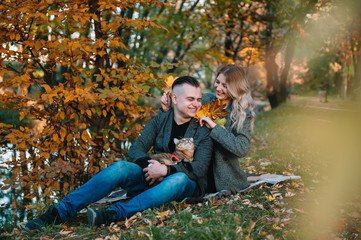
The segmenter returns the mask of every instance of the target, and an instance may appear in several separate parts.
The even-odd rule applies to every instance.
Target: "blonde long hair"
[[[228,65],[220,66],[217,71],[216,78],[221,74],[225,75],[227,88],[228,93],[232,100],[232,111],[230,115],[230,118],[233,123],[231,127],[239,131],[243,128],[243,125],[246,118],[246,114],[245,110],[248,109],[250,110],[252,115],[251,122],[251,132],[253,129],[255,114],[253,110],[254,106],[254,102],[251,93],[251,86],[246,69],[240,66],[233,64]]]

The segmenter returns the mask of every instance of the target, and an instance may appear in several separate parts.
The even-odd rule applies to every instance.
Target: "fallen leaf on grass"
[[[285,197],[291,197],[295,196],[295,193],[289,192],[288,191],[285,195]]]
[[[250,207],[259,208],[263,210],[264,208],[262,204],[258,203],[256,203],[252,204],[249,199],[244,199],[242,202],[242,204],[247,205]]]
[[[274,201],[276,197],[277,196],[271,195],[270,195],[266,196],[266,197],[268,201]]]
[[[256,222],[251,221],[250,224],[250,231],[255,227],[256,223]]]
[[[125,220],[124,224],[127,229],[129,229],[132,223],[136,222],[138,217],[139,218],[143,215],[139,212],[137,213],[130,218]]]
[[[256,204],[250,204],[249,206],[251,207],[258,208],[262,210],[264,209],[263,205],[259,203],[254,203]]]
[[[240,225],[240,221],[239,217],[237,213],[235,213],[235,218],[234,216],[235,222],[237,226]]]
[[[164,221],[168,219],[171,214],[173,214],[173,211],[168,210],[163,212],[162,212],[157,215],[157,218],[160,218],[160,221]]]
[[[274,240],[275,239],[273,235],[267,235],[266,238],[268,240]]]
[[[299,188],[304,187],[302,185],[304,184],[301,183],[291,182],[291,185],[295,188]]]
[[[119,240],[120,238],[119,237],[115,235],[110,235],[112,236],[107,236],[106,235],[105,240]]]
[[[109,232],[113,233],[114,232],[120,232],[121,230],[121,228],[116,224],[112,223],[108,228]]]
[[[193,220],[197,221],[198,224],[202,224],[203,222],[202,218],[196,215],[192,215],[192,220]]]
[[[301,209],[294,208],[295,211],[305,214],[307,214],[307,212],[305,210]]]
[[[150,236],[151,235],[147,233],[142,231],[138,231],[138,237],[144,237],[144,235],[147,236],[148,239],[154,239]]]
[[[176,205],[180,208],[187,208],[191,206],[190,204],[185,203],[181,203]]]
[[[282,194],[277,190],[275,191],[271,191],[271,193],[274,197],[278,197],[282,199]]]
[[[334,224],[334,228],[338,230],[342,231],[346,229],[346,222],[344,218],[340,218],[342,219],[338,219]]]
[[[351,212],[353,213],[349,213],[348,216],[355,218],[361,218],[361,214],[357,212]]]
[[[311,181],[314,183],[319,183],[321,181],[314,179]]]
[[[276,223],[274,224],[273,224],[272,228],[276,230],[281,230],[282,228],[276,225],[278,224]]]
[[[40,240],[52,240],[53,238],[49,236],[44,236],[40,237]]]
[[[285,204],[284,203],[283,201],[276,201],[275,200],[274,205],[281,207]]]
[[[289,209],[285,211],[288,212],[286,213],[293,214],[294,213],[292,208]]]
[[[243,232],[243,228],[240,226],[239,226],[236,231],[236,234],[238,234],[242,232]]]
[[[260,165],[262,166],[266,166],[271,165],[271,162],[267,161],[263,161],[265,162],[261,162]]]
[[[73,232],[71,231],[62,230],[58,233],[61,235],[67,235]]]

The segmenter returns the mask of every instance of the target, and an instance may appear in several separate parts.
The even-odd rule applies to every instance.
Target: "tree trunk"
[[[232,58],[233,54],[233,42],[231,38],[231,31],[226,31],[226,35],[224,44],[225,48],[225,56],[231,58]],[[232,26],[229,26],[229,29],[232,29]]]
[[[267,85],[266,88],[267,96],[269,100],[271,107],[274,108],[278,106],[280,102],[280,91],[278,79],[278,66],[275,61],[276,56],[276,52],[274,48],[273,44],[272,42],[267,45],[266,50],[266,59],[265,61]]]
[[[268,23],[267,25],[266,32],[266,39],[270,39],[269,40],[266,44],[265,58],[265,62],[266,74],[267,84],[266,88],[267,96],[269,100],[272,109],[278,106],[280,102],[280,92],[278,78],[278,66],[276,63],[276,55],[277,53],[275,45],[274,47],[273,32],[273,28],[272,23]],[[271,18],[273,16],[273,12],[271,6],[270,7],[268,3],[267,6],[268,14]]]
[[[293,35],[287,44],[285,54],[284,66],[282,71],[280,74],[280,103],[286,102],[287,98],[287,79],[288,77],[291,64],[294,53],[295,47],[295,41],[293,37]]]
[[[267,80],[266,91],[271,107],[274,108],[278,106],[280,102],[280,92],[278,78],[278,66],[276,63],[276,55],[277,53],[273,37],[273,28],[272,21],[274,18],[274,6],[272,2],[267,2],[266,6],[267,16],[270,20],[267,25],[265,32],[265,36],[267,40],[266,45],[265,57],[266,79]]]
[[[354,80],[354,90],[352,96],[353,99],[360,100],[361,98],[361,55],[360,53],[356,59],[355,57],[354,64],[355,71]],[[359,53],[360,49],[360,44],[361,42],[359,42],[357,51],[355,52]]]

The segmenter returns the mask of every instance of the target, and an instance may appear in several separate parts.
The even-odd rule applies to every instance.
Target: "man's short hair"
[[[190,76],[183,76],[178,78],[173,82],[172,86],[172,90],[177,86],[179,86],[184,84],[188,84],[197,88],[201,86],[200,85],[198,81],[194,78]]]

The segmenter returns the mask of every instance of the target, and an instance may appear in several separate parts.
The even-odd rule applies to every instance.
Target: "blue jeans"
[[[76,215],[76,213],[90,204],[103,198],[116,188],[120,187],[124,189],[129,193],[134,196],[129,202],[125,203],[119,202],[107,209],[108,210],[116,211],[120,221],[124,220],[137,212],[150,208],[158,207],[173,200],[180,201],[187,197],[191,197],[196,189],[196,185],[195,181],[189,179],[187,175],[183,173],[176,173],[166,177],[164,180],[154,187],[150,187],[145,180],[141,167],[134,163],[123,161],[119,161],[112,164],[107,168],[100,172],[83,185],[68,195],[56,206],[61,218],[63,222]]]

